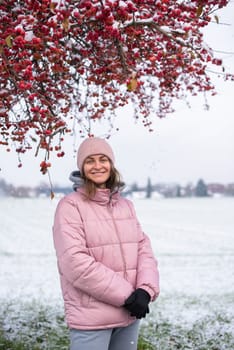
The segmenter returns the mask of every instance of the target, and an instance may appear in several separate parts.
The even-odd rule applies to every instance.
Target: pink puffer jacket
[[[56,210],[53,229],[54,239],[65,309],[66,320],[69,328],[82,329],[98,329],[125,326],[131,323],[135,320],[122,306],[129,295],[137,288],[144,288],[151,296],[151,301],[155,300],[159,293],[159,277],[157,267],[157,262],[153,255],[149,239],[142,231],[136,217],[133,205],[129,200],[122,198],[118,192],[110,196],[109,189],[98,189],[95,197],[91,200],[85,199],[83,189],[78,190],[61,199]]]

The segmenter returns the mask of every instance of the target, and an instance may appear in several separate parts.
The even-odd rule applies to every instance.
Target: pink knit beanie
[[[114,164],[115,159],[114,156],[112,149],[105,139],[100,138],[96,137],[91,137],[84,140],[79,147],[77,155],[77,162],[78,168],[81,172],[83,166],[84,160],[89,156],[97,154],[102,154],[107,156],[112,162]]]

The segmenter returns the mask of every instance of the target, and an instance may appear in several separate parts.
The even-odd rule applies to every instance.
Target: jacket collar
[[[119,191],[116,191],[112,193],[111,194],[110,189],[97,189],[95,194],[90,200],[93,202],[95,202],[100,205],[105,205],[110,204],[111,206],[115,204],[118,200],[120,198],[120,194]],[[84,197],[86,196],[84,188],[77,188],[76,191],[77,192],[81,193]]]

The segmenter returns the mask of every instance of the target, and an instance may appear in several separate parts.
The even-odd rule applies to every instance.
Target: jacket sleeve
[[[154,301],[160,293],[159,280],[158,262],[154,255],[149,237],[143,232],[140,224],[138,221],[133,204],[132,205],[133,214],[134,214],[136,218],[138,231],[138,258],[137,275],[137,279],[136,288],[141,288],[145,290],[149,293],[151,297],[151,301]]]
[[[129,295],[133,292],[134,288],[130,283],[117,273],[96,260],[90,255],[86,244],[85,233],[83,227],[82,220],[78,209],[73,201],[64,197],[59,203],[56,210],[53,231],[54,242],[60,275],[64,278],[76,288],[81,290],[89,295],[102,302],[116,306],[122,306]]]

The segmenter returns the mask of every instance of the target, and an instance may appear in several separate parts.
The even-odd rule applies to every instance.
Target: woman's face
[[[85,177],[96,184],[97,187],[104,188],[106,187],[106,183],[110,176],[111,168],[111,163],[108,157],[104,155],[100,154],[96,154],[98,155],[92,155],[86,158],[84,162],[83,169]]]

